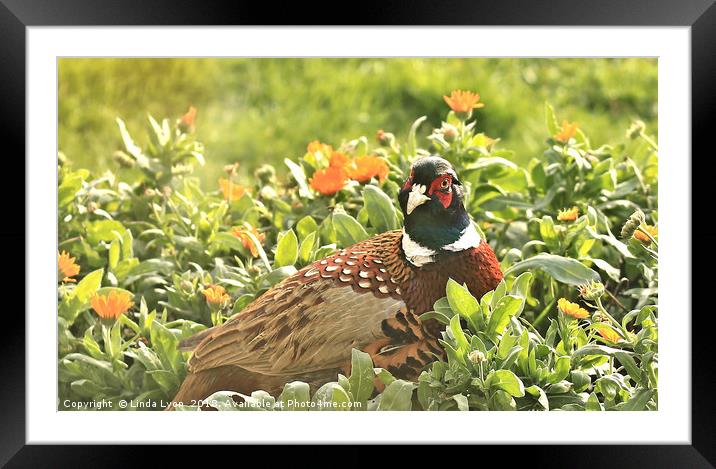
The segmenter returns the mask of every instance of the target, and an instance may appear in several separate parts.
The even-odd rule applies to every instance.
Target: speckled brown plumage
[[[401,248],[402,230],[383,233],[308,265],[272,288],[245,309],[222,325],[184,343],[185,348],[195,348],[188,362],[188,375],[174,401],[185,403],[204,398],[217,390],[231,390],[247,393],[260,388],[277,394],[285,383],[299,378],[316,386],[334,378],[337,372],[346,370],[352,346],[372,354],[375,366],[386,368],[398,377],[415,379],[423,367],[443,353],[437,342],[442,327],[434,321],[421,322],[417,316],[432,309],[434,303],[445,294],[445,285],[449,277],[466,284],[473,294],[479,297],[496,286],[502,277],[497,260],[486,241],[471,250],[445,254],[433,264],[416,267],[406,261]]]

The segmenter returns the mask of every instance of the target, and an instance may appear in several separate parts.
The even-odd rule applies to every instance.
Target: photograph
[[[57,357],[45,360],[57,370],[57,411],[659,411],[658,57],[544,57],[57,57]]]

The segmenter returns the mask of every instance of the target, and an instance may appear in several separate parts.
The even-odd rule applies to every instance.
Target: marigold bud
[[[383,146],[389,147],[393,145],[395,141],[395,137],[393,133],[387,132],[386,133],[383,129],[379,129],[376,134],[376,138],[379,143]]]
[[[276,172],[273,166],[268,164],[264,164],[257,168],[254,174],[256,178],[260,180],[264,184],[272,183],[275,179]]]
[[[475,364],[479,364],[485,361],[486,359],[485,355],[480,351],[478,350],[473,350],[468,354],[468,358],[471,362]]]
[[[451,124],[443,122],[441,129],[442,133],[446,141],[450,141],[450,142],[454,141],[457,137],[459,133],[457,127]]]
[[[626,137],[630,139],[635,139],[639,137],[644,131],[646,126],[642,120],[635,120],[631,125],[626,132]]]
[[[596,281],[591,281],[591,282],[581,285],[578,288],[580,294],[584,299],[592,301],[597,299],[601,297],[604,293],[605,289],[604,285],[600,282]]]
[[[640,210],[636,210],[629,218],[625,223],[621,231],[621,237],[625,239],[631,238],[636,230],[641,224],[645,222],[645,217],[644,213]]]

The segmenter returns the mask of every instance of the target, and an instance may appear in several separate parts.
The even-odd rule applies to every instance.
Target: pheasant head
[[[438,156],[430,156],[416,160],[411,167],[410,176],[404,184],[398,196],[405,222],[402,246],[407,259],[413,264],[419,267],[428,263],[435,262],[442,254],[470,249],[479,245],[481,239],[474,227],[464,206],[464,195],[461,183],[451,164],[446,160]]]

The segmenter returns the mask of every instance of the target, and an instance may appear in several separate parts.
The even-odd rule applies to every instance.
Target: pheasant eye
[[[440,188],[442,189],[446,189],[450,187],[450,182],[449,178],[443,178],[440,184]]]

